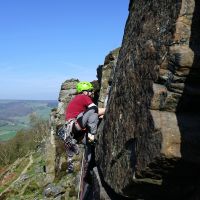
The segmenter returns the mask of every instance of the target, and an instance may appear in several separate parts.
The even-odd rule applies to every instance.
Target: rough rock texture
[[[47,154],[49,154],[47,157],[47,165],[48,175],[49,183],[53,181],[56,176],[58,177],[60,173],[63,169],[66,169],[66,156],[64,150],[64,145],[60,139],[56,136],[56,133],[59,127],[65,123],[65,110],[66,106],[76,93],[76,85],[79,80],[77,79],[70,79],[62,83],[61,88],[59,95],[58,102],[59,100],[58,107],[58,108],[52,111],[51,116],[51,133],[50,146],[47,142]]]
[[[46,152],[45,153],[46,169],[46,176],[44,180],[45,184],[47,184],[53,182],[55,178],[55,172],[56,174],[55,165],[56,151],[55,140],[54,131],[53,127],[51,128],[50,137],[45,141],[45,145],[46,149],[45,147]]]
[[[71,80],[66,80],[63,84],[62,82],[61,89],[59,95],[58,102],[59,100],[57,112],[57,117],[59,120],[57,122],[57,127],[60,124],[64,124],[65,120],[65,109],[70,100],[73,98],[76,93],[76,84],[80,81],[77,79],[69,79]]]
[[[112,81],[115,69],[120,48],[117,48],[109,53],[105,58],[104,64],[99,66],[97,69],[97,77],[100,83],[100,90],[98,100],[98,106],[100,107],[104,107],[105,105],[105,100],[108,86],[108,82],[111,81]]]
[[[131,0],[129,6],[129,14],[125,29],[122,46],[120,50],[116,67],[107,110],[104,119],[99,128],[99,142],[96,149],[97,164],[103,180],[113,193],[134,199],[200,199],[199,187],[200,179],[199,173],[200,163],[200,134],[200,107],[199,105],[200,97],[200,31],[199,27],[200,21],[200,2],[197,0],[168,0],[158,1],[154,0],[140,1]]]

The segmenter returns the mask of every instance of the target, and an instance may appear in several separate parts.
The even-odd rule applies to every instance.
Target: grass
[[[5,189],[1,187],[0,187],[0,193]]]
[[[42,189],[40,188],[35,180],[31,181],[30,181],[28,186],[26,188],[24,192],[24,195],[32,194],[36,191],[40,190],[41,193],[42,191]]]
[[[42,172],[44,171],[37,170],[41,168],[42,168],[45,163],[44,157],[43,153],[39,152],[33,152],[33,163],[28,167],[26,172],[25,173],[27,178],[23,180],[20,180],[10,187],[10,189],[6,192],[5,193],[3,198],[9,200],[18,200],[16,199],[23,200],[43,199],[43,186],[45,177],[45,173]],[[29,162],[30,160],[29,158],[30,154],[28,154],[11,165],[10,166],[8,171],[5,175],[5,168],[0,168],[0,177],[2,173],[2,179],[0,179],[0,184],[4,178],[3,185],[0,185],[0,190],[1,192],[5,190],[12,182],[16,180],[25,168]]]
[[[15,136],[17,131],[12,130],[14,131],[5,130],[2,135],[2,131],[0,131],[0,141],[6,141],[14,137]]]
[[[24,168],[28,163],[29,162],[29,158],[25,158],[27,159],[23,159],[19,164],[19,166],[18,164],[14,170],[14,172],[15,172],[19,175]]]

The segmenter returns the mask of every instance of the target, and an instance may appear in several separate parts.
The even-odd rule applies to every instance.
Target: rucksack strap
[[[78,132],[83,132],[81,131],[85,132],[86,130],[86,128],[82,128],[78,121],[76,120],[78,119],[72,118],[74,119],[70,119],[65,122],[64,127],[64,131],[65,129],[64,134],[65,132],[64,136],[64,140],[66,140],[70,137],[72,138],[74,137],[74,133],[75,134]]]

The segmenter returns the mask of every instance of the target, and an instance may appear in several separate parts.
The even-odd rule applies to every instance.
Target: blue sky
[[[91,81],[96,79],[96,69],[98,65],[103,64],[105,56],[112,50],[120,46],[122,41],[125,25],[128,15],[128,8],[129,0],[104,0],[98,1],[92,0],[80,1],[70,0],[1,0],[0,3],[0,99],[39,99],[47,100],[53,99],[57,101],[61,84],[66,80],[72,78],[77,78],[82,81]]]

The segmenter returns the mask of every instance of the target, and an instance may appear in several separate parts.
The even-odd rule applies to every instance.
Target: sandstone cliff
[[[200,96],[200,50],[199,39],[200,33],[199,29],[200,19],[200,1],[190,0],[176,1],[172,0],[156,1],[152,0],[144,1],[137,1],[131,0],[129,7],[129,14],[125,29],[122,46],[119,53],[117,64],[115,70],[106,114],[98,132],[99,138],[99,143],[96,149],[97,166],[104,182],[104,186],[110,191],[110,198],[113,198],[114,193],[132,199],[199,199],[200,195],[198,191],[200,179],[199,175],[200,163],[199,149],[200,135],[200,108],[199,104]]]

